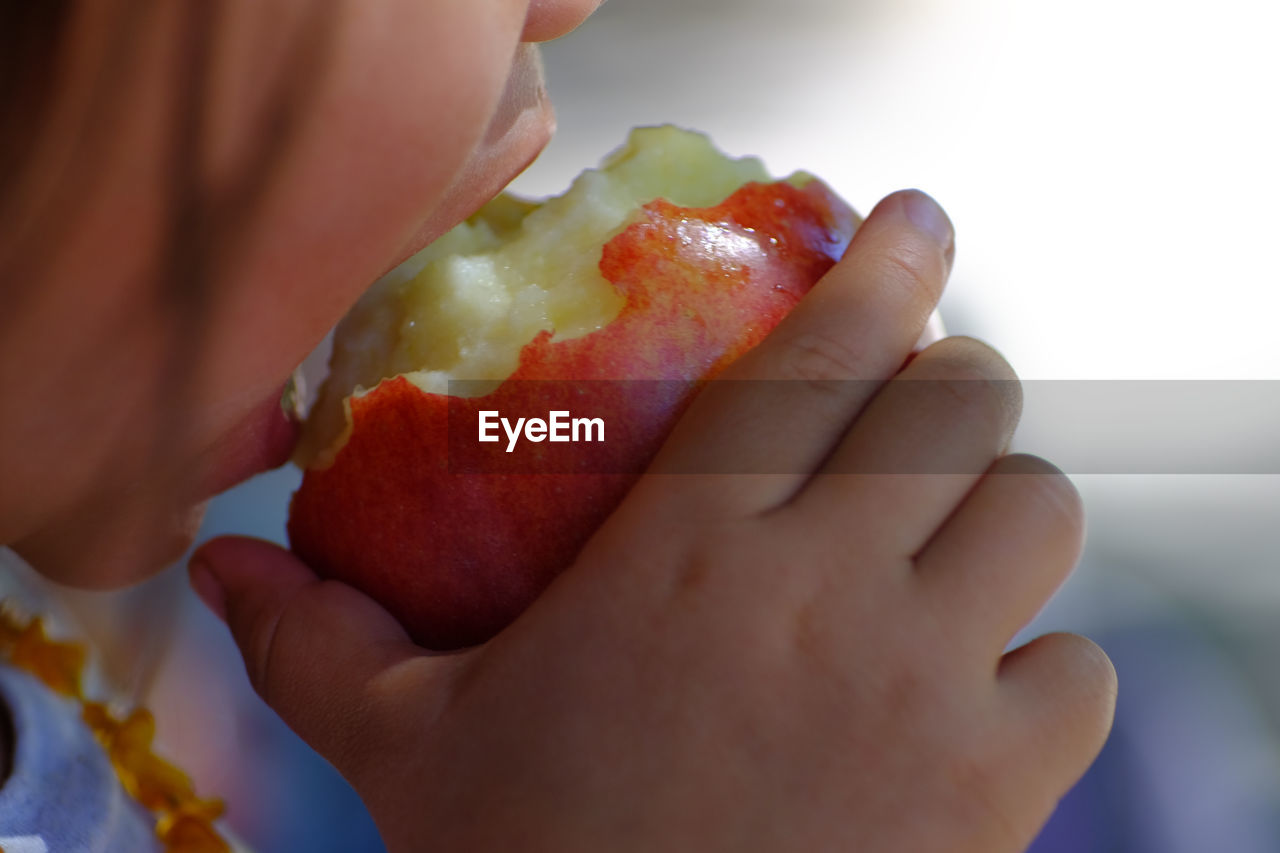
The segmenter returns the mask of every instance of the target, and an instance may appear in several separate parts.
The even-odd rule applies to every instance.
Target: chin
[[[153,502],[114,501],[107,507],[83,507],[61,520],[12,545],[14,551],[40,573],[54,582],[75,588],[90,590],[107,590],[128,586],[146,579],[176,563],[193,544],[207,505],[202,503],[180,508],[157,499]]]

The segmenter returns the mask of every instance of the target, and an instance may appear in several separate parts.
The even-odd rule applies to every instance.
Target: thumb
[[[393,617],[364,594],[338,581],[321,580],[293,554],[273,544],[242,537],[220,537],[202,546],[190,560],[191,583],[209,607],[227,623],[242,655],[253,687],[289,726],[359,788],[363,771],[403,746],[404,726],[413,725],[420,734],[424,722],[443,705],[448,683],[462,657],[433,655],[414,645]]]

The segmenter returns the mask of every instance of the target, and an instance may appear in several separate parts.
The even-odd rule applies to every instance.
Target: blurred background
[[[1039,851],[1274,851],[1280,848],[1280,570],[1280,391],[1278,236],[1280,232],[1280,127],[1275,100],[1280,67],[1274,7],[1250,0],[1192,3],[1175,0],[1081,0],[1072,4],[973,0],[611,0],[581,30],[545,48],[551,92],[561,118],[557,139],[515,186],[531,196],[560,192],[580,169],[601,159],[636,124],[674,122],[707,131],[730,154],[760,154],[776,175],[802,168],[822,177],[863,212],[894,189],[915,185],[938,197],[958,227],[958,256],[942,312],[951,331],[988,339],[1030,380],[1020,448],[1067,460],[1089,509],[1090,536],[1081,568],[1028,633],[1063,628],[1089,633],[1111,653],[1122,680],[1116,732],[1096,766],[1064,803],[1033,849]],[[229,638],[187,591],[179,570],[132,595],[180,597],[172,641],[148,673],[166,745],[196,772],[201,788],[227,797],[233,827],[260,851],[378,851],[377,835],[351,791],[252,696]],[[299,473],[286,469],[257,479],[215,501],[201,537],[236,531],[282,540],[286,504]],[[1102,394],[1116,380],[1179,380],[1181,409],[1155,411],[1128,394]],[[1249,405],[1223,405],[1209,392],[1222,380],[1253,380],[1234,387]],[[1158,446],[1157,461],[1127,465],[1128,452]],[[1083,397],[1063,397],[1066,381]]]

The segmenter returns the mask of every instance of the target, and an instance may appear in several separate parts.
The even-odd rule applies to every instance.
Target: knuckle
[[[945,375],[929,380],[931,390],[945,399],[949,410],[948,417],[954,423],[973,423],[981,425],[985,433],[1002,433],[1016,423],[1019,409],[1015,395],[1006,387],[1007,383],[992,378],[983,371],[968,363],[959,363],[950,366]]]
[[[986,420],[993,422],[1004,420],[1005,402],[1004,396],[998,387],[991,379],[980,372],[968,369],[962,369],[947,377],[937,381],[939,390],[947,396],[958,410],[959,415],[966,418]]]
[[[929,347],[919,359],[915,375],[937,385],[939,392],[951,398],[962,416],[990,419],[996,427],[1012,429],[1021,416],[1023,398],[1021,385],[1014,372],[1002,356],[984,343],[970,338],[946,338]]]
[[[280,614],[270,614],[254,620],[249,628],[246,640],[242,643],[246,665],[246,671],[250,684],[262,699],[270,705],[272,701],[271,690],[271,662],[276,646],[276,638]]]
[[[780,368],[784,379],[800,381],[824,391],[835,391],[835,382],[858,378],[862,362],[861,352],[851,344],[829,333],[811,330],[799,334],[787,342]]]
[[[886,249],[880,254],[876,278],[885,286],[922,300],[927,299],[931,305],[941,293],[945,272],[935,252],[927,251],[922,247],[898,244]]]
[[[935,361],[940,365],[947,366],[971,365],[973,369],[997,381],[1016,381],[1017,377],[1012,367],[1000,353],[984,341],[963,335],[954,335],[942,339],[930,345],[921,356],[921,364],[927,365]]]
[[[1052,633],[1039,638],[1040,651],[1046,658],[1043,664],[1047,677],[1052,679],[1054,699],[1078,749],[1093,755],[1101,746],[1111,729],[1118,692],[1118,680],[1114,666],[1105,652],[1095,643],[1082,636],[1069,633]]]
[[[998,464],[1003,472],[1024,475],[1018,478],[1019,486],[1023,493],[1022,497],[1034,510],[1053,516],[1058,523],[1077,530],[1083,530],[1084,510],[1082,498],[1071,479],[1055,466],[1039,457],[1026,454],[1013,454],[1002,459]]]
[[[1082,695],[1082,702],[1091,714],[1103,713],[1107,720],[1107,727],[1118,694],[1118,679],[1113,663],[1103,649],[1092,641],[1082,636],[1071,634],[1062,634],[1058,637],[1066,648],[1064,654],[1068,655],[1072,682],[1078,685]]]
[[[319,581],[296,591],[286,599],[274,601],[257,614],[249,630],[246,659],[247,671],[251,685],[267,704],[278,710],[292,702],[294,683],[288,676],[295,671],[298,638],[305,636],[310,625],[321,624],[330,615],[322,611],[332,582]]]

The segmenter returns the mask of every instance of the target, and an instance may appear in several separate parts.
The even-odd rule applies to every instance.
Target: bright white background
[[[1218,3],[1083,0],[1069,4],[1000,0],[789,0],[611,0],[581,31],[547,48],[552,95],[559,106],[560,133],[544,156],[515,186],[532,194],[559,192],[577,171],[617,144],[632,124],[670,121],[706,130],[731,154],[760,154],[777,175],[803,168],[822,177],[865,213],[879,197],[904,186],[923,187],[946,206],[958,229],[958,255],[943,311],[951,331],[982,337],[1002,351],[1024,379],[1280,379],[1280,96],[1279,12],[1258,0],[1224,0]],[[1091,552],[1137,565],[1183,596],[1261,614],[1280,612],[1280,477],[1079,476],[1091,513]],[[1141,418],[1123,438],[1140,441],[1143,430],[1167,444],[1175,466],[1179,449],[1209,448],[1234,460],[1234,470],[1280,471],[1280,383],[1255,410],[1213,414],[1214,420]],[[1106,410],[1081,411],[1070,424],[1036,400],[1045,391],[1031,384],[1019,446],[1052,457],[1056,446],[1080,449],[1118,439]]]

